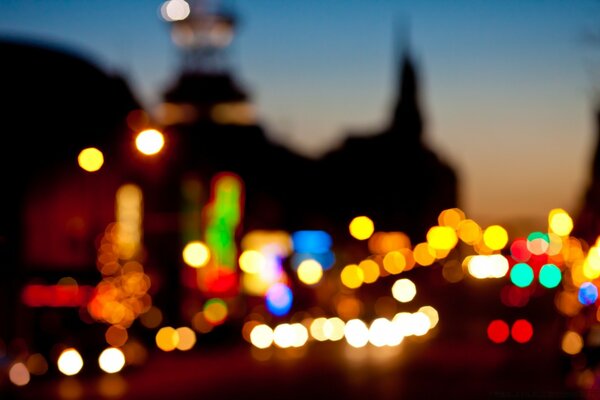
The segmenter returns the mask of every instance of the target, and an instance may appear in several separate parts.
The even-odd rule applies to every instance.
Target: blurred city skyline
[[[264,0],[248,2],[226,2],[240,15],[240,30],[231,50],[231,64],[239,79],[252,95],[260,117],[272,139],[302,153],[317,156],[339,144],[348,133],[376,131],[387,123],[397,86],[398,25],[406,25],[409,46],[418,66],[425,123],[425,140],[456,169],[460,179],[460,205],[471,216],[492,222],[521,217],[540,219],[557,206],[576,213],[588,180],[596,138],[595,113],[598,109],[597,93],[600,79],[600,45],[592,40],[598,33],[597,18],[600,2],[517,1],[397,2],[282,2]],[[160,1],[72,1],[50,2],[5,0],[0,5],[0,36],[40,41],[77,52],[106,70],[124,76],[139,99],[148,109],[157,103],[166,87],[174,81],[180,68],[176,47],[170,42],[168,25],[159,18]]]

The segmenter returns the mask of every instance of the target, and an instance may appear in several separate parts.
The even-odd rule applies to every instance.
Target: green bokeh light
[[[539,280],[542,285],[547,288],[553,288],[559,285],[562,279],[562,274],[559,268],[552,264],[546,264],[541,268],[539,276]]]
[[[532,282],[534,278],[533,270],[528,264],[524,263],[519,263],[514,265],[510,273],[510,278],[513,284],[519,287],[523,288],[529,286]]]

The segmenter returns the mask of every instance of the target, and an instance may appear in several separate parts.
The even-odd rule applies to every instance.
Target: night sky
[[[338,144],[347,133],[365,134],[376,131],[386,123],[395,93],[399,30],[407,30],[408,42],[421,73],[423,106],[426,117],[426,141],[446,160],[456,168],[461,180],[461,205],[470,216],[494,223],[520,217],[543,218],[551,208],[560,207],[575,213],[589,175],[589,164],[595,144],[594,110],[598,109],[597,97],[600,86],[600,1],[582,0],[577,2],[508,0],[486,1],[408,1],[309,0],[297,1],[257,0],[224,2],[234,7],[240,15],[239,34],[231,49],[231,63],[241,81],[247,87],[272,138],[303,153],[316,156]],[[54,0],[1,0],[0,5],[0,36],[32,39],[66,47],[108,70],[125,76],[141,102],[150,109],[179,72],[178,50],[170,42],[168,25],[158,17],[159,0]]]

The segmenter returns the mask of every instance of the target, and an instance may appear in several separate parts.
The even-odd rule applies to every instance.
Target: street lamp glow
[[[142,153],[146,155],[154,155],[160,152],[164,146],[164,135],[157,130],[153,129],[148,129],[143,131],[138,134],[135,140],[136,148]]]

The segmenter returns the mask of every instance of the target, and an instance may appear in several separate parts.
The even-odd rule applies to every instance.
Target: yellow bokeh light
[[[450,208],[452,209],[447,209],[441,212],[438,217],[438,224],[441,226],[445,226],[450,227],[454,229],[458,229],[458,225],[465,219],[465,213],[461,209],[457,208]]]
[[[483,238],[484,244],[492,250],[501,250],[507,245],[508,241],[508,236],[507,232],[504,228],[499,225],[493,225],[486,228],[483,234]]]
[[[475,221],[468,219],[461,221],[458,225],[457,230],[458,236],[462,241],[469,245],[473,245],[481,241],[482,237],[482,229]]]
[[[406,248],[407,249],[411,247],[411,243],[409,238],[404,232],[375,232],[370,238],[368,244],[369,250],[375,254],[385,254],[389,252]]]
[[[398,274],[404,270],[406,266],[406,260],[403,254],[399,251],[391,251],[384,256],[383,263],[384,269],[391,274]]]
[[[179,336],[177,332],[174,328],[170,327],[162,327],[157,333],[155,339],[158,348],[162,350],[167,352],[172,351],[176,349],[179,341]]]
[[[356,264],[351,264],[344,267],[341,273],[341,280],[343,284],[347,287],[351,289],[355,289],[361,286],[364,281],[364,274],[362,270]]]
[[[562,339],[561,346],[562,350],[566,353],[571,355],[575,355],[580,353],[583,347],[583,340],[581,336],[577,332],[571,331],[567,331]]]
[[[65,375],[70,376],[76,375],[82,369],[83,365],[83,360],[81,356],[77,350],[73,348],[68,348],[63,351],[59,357],[57,363],[59,371]]]
[[[415,298],[416,294],[416,286],[411,280],[407,279],[399,279],[393,284],[392,289],[392,294],[394,298],[400,302],[405,303],[409,302]]]
[[[185,351],[192,349],[196,342],[196,334],[191,328],[187,327],[181,327],[176,330],[179,340],[176,346],[178,350]]]
[[[239,265],[241,270],[247,273],[254,274],[258,273],[264,269],[266,265],[266,259],[264,255],[258,251],[254,250],[246,250],[240,255],[239,260]]]
[[[123,353],[119,348],[111,347],[104,350],[100,355],[98,360],[100,368],[104,371],[108,373],[115,373],[120,371],[124,367],[125,363],[125,357]]]
[[[135,140],[136,148],[142,153],[146,155],[155,155],[161,151],[165,143],[163,134],[155,129],[149,129],[143,131],[138,134]]]
[[[264,324],[256,325],[252,330],[250,334],[250,340],[253,345],[258,348],[263,349],[270,347],[272,345],[274,338],[274,333],[272,329],[268,326]]]
[[[432,265],[436,258],[436,254],[435,250],[427,243],[420,243],[414,247],[413,254],[414,258],[417,263],[423,266],[427,266]]]
[[[369,283],[367,284],[374,283],[378,279],[380,275],[380,271],[379,266],[375,261],[368,259],[360,262],[359,267],[363,272],[364,279],[364,283]]]
[[[458,242],[458,238],[456,234],[455,229],[449,226],[435,226],[430,228],[427,234],[427,241],[429,245],[436,250],[450,250],[454,248]]]
[[[358,216],[353,219],[350,224],[349,227],[350,234],[355,238],[359,240],[365,240],[370,238],[374,231],[374,225],[373,221],[369,218],[365,216]]]
[[[312,259],[308,259],[301,262],[297,270],[297,274],[300,281],[308,285],[313,285],[319,282],[323,275],[323,269],[320,263]]]
[[[205,244],[200,241],[192,241],[185,246],[182,253],[184,262],[188,265],[194,268],[199,268],[205,266],[208,262],[210,258],[210,250]]]
[[[82,150],[78,156],[78,163],[80,167],[86,171],[91,172],[95,172],[99,170],[102,166],[104,162],[104,157],[101,151],[96,148],[91,147]]]
[[[548,223],[550,231],[560,236],[568,236],[571,232],[573,228],[573,220],[565,210],[558,208],[550,211],[548,219]]]

